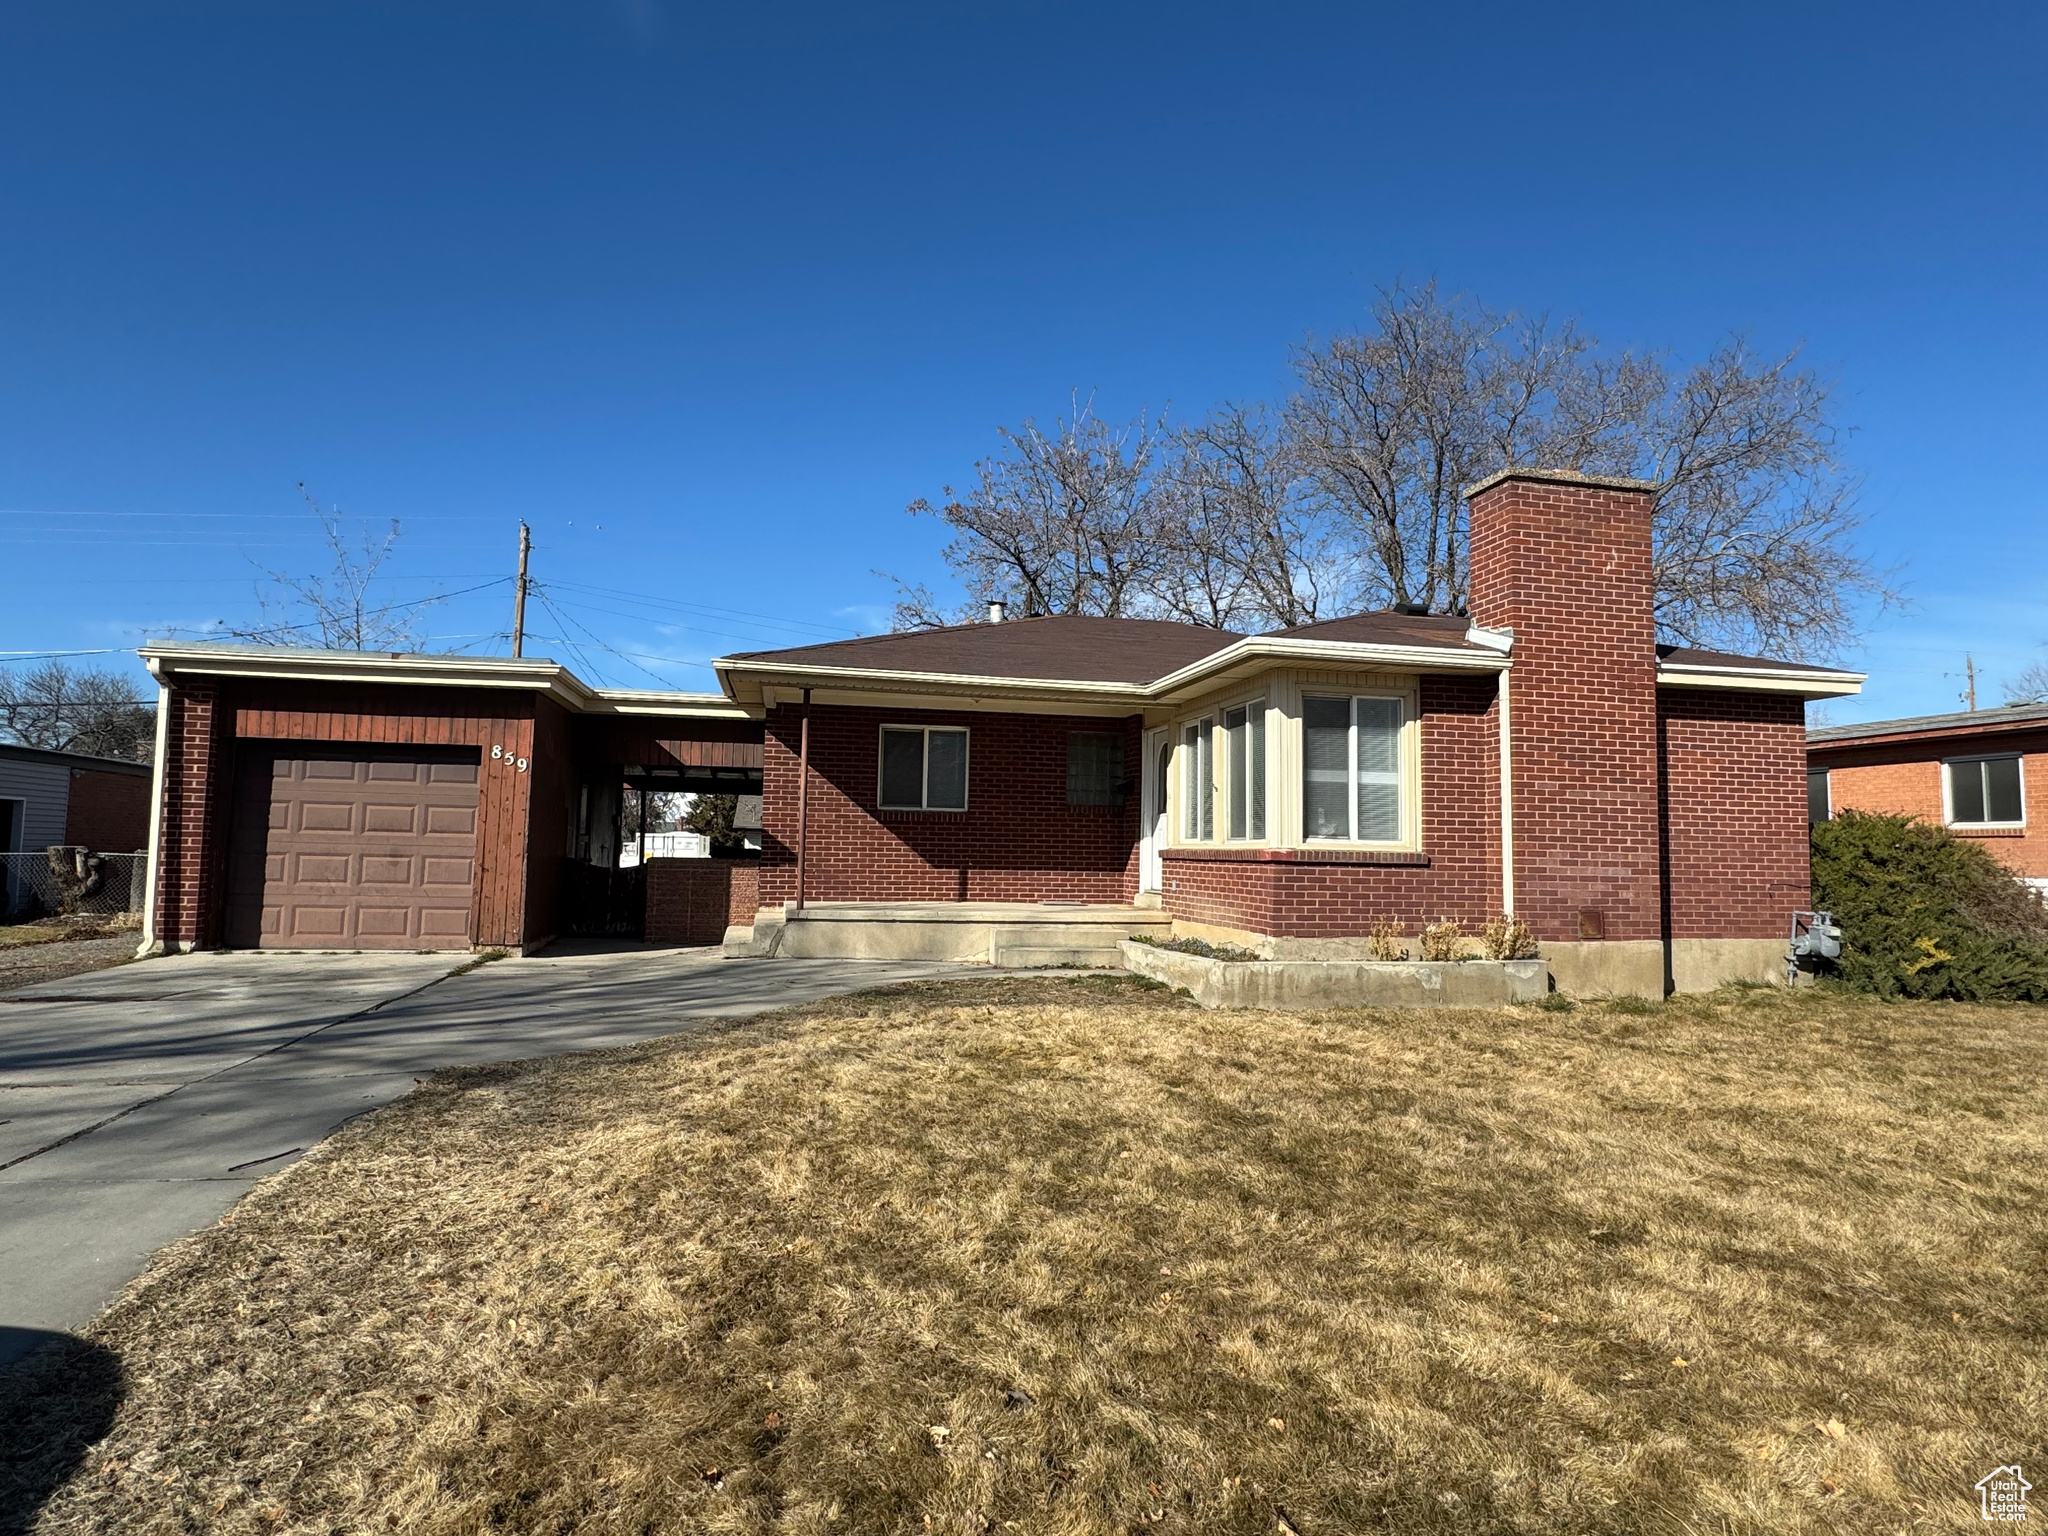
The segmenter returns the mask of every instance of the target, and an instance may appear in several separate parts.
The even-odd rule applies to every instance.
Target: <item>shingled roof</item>
[[[886,678],[920,691],[948,692],[963,687],[1017,692],[1041,683],[1056,692],[1106,689],[1128,698],[1135,689],[1163,698],[1198,685],[1207,677],[1290,656],[1369,661],[1396,667],[1494,670],[1505,664],[1506,636],[1474,631],[1466,617],[1375,611],[1250,635],[1165,620],[1058,615],[927,629],[728,656],[715,663],[728,689],[748,673],[761,684],[831,677],[839,687],[875,686]],[[1703,685],[1739,686],[1739,674],[1785,674],[1785,686],[1810,678],[1829,694],[1831,679],[1857,680],[1856,673],[1682,647],[1658,646],[1657,660]]]
[[[1027,680],[1146,684],[1212,654],[1242,637],[1232,632],[1172,621],[1056,615],[903,632],[773,651],[739,653],[726,661]]]

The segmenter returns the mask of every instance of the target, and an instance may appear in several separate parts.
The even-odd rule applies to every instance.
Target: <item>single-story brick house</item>
[[[168,645],[143,651],[165,690],[154,940],[165,943],[533,944],[564,927],[606,788],[621,781],[707,789],[714,773],[764,798],[755,929],[810,936],[857,916],[862,954],[963,903],[989,923],[1119,922],[1233,940],[1284,954],[1352,953],[1376,921],[1482,923],[1505,909],[1527,920],[1564,987],[1656,993],[1780,974],[1786,916],[1808,900],[1804,701],[1858,692],[1857,673],[1658,645],[1652,613],[1650,486],[1546,471],[1507,471],[1471,489],[1470,616],[1370,613],[1252,637],[1154,620],[1040,616],[722,658],[717,696],[590,689],[554,663]],[[372,860],[345,851],[386,826]]]
[[[1808,733],[1809,817],[1816,822],[1848,809],[1915,817],[1983,843],[1996,857],[2038,889],[2048,892],[2048,825],[2029,809],[2048,806],[2048,705],[2034,704],[1814,729]]]

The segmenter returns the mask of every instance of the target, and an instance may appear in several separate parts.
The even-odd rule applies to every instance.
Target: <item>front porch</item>
[[[810,902],[799,912],[792,903],[758,910],[752,928],[735,928],[727,937],[727,954],[803,958],[922,960],[986,963],[1006,967],[1063,966],[1114,968],[1121,966],[1120,942],[1134,937],[1171,937],[1172,914],[1158,908],[1043,900],[1038,902]]]

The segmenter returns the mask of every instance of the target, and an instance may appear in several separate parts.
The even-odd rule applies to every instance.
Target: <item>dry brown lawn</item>
[[[2048,1011],[1733,992],[1651,1008],[1283,1015],[1208,1013],[1127,980],[969,982],[858,996],[631,1050],[445,1074],[256,1189],[222,1225],[168,1251],[80,1343],[40,1357],[0,1387],[0,1444],[26,1445],[0,1507],[58,1483],[33,1528],[50,1532],[1358,1532],[1822,1532],[1980,1529],[1971,1484],[2014,1460],[2048,1490]]]

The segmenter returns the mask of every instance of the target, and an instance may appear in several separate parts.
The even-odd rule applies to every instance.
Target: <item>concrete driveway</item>
[[[436,1068],[608,1047],[871,986],[989,971],[960,965],[826,960],[723,961],[716,950],[565,952],[454,973],[468,956],[243,953],[162,958],[0,995],[0,1365],[38,1343],[44,1330],[71,1330],[93,1317],[165,1244],[217,1220],[255,1180],[283,1168],[346,1120],[390,1102]]]

